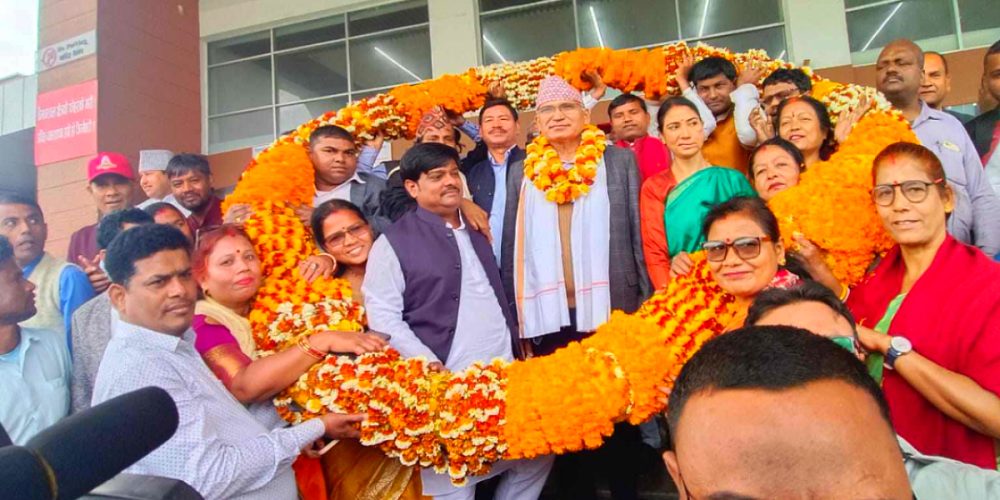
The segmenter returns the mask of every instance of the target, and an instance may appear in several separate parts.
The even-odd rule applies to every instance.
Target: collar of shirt
[[[194,348],[195,335],[194,331],[190,327],[179,337],[154,331],[128,322],[118,316],[115,320],[112,336],[114,338],[127,336],[129,343],[136,345],[154,349],[168,351],[172,352],[177,351],[180,346],[187,345],[192,349]]]
[[[929,106],[925,102],[921,101],[921,112],[911,125],[911,128],[915,128],[927,121],[934,120],[939,120],[943,119],[942,115],[946,112],[934,109]]]
[[[0,354],[0,362],[14,364],[18,365],[19,371],[23,370],[24,360],[25,358],[24,353],[28,350],[30,345],[41,341],[34,330],[22,327],[20,330],[20,340],[17,346],[7,353]]]
[[[502,163],[496,162],[492,154],[488,152],[488,158],[491,165],[495,168],[503,167],[507,165],[511,154],[513,150],[516,146],[516,144],[511,146],[505,151]]]
[[[452,226],[449,222],[445,222],[446,227],[453,230],[454,231],[462,231],[466,229],[466,223],[464,219],[464,217],[460,212],[459,215],[460,224],[457,228]]]
[[[28,278],[44,256],[44,252],[38,256],[38,257],[28,264],[22,269],[22,273],[24,278]]]
[[[358,172],[356,171],[353,176],[343,183],[334,187],[331,189],[326,191],[322,191],[317,189],[317,193],[328,193],[336,191],[350,185],[352,183],[366,184],[366,180],[362,179]]]

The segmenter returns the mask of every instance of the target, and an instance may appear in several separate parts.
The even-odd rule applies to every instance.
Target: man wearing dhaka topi
[[[541,82],[536,103],[536,120],[541,135],[527,147],[526,159],[511,166],[509,174],[501,256],[504,285],[511,308],[516,308],[522,344],[535,355],[546,355],[571,342],[587,337],[608,320],[612,309],[633,313],[651,291],[642,250],[638,210],[640,175],[633,152],[608,144],[602,131],[589,124],[589,113],[584,107],[580,93],[564,80],[552,75]],[[607,474],[614,498],[634,498],[641,444],[637,427],[621,424],[599,453],[557,458],[554,474],[563,498],[591,498],[596,473]]]

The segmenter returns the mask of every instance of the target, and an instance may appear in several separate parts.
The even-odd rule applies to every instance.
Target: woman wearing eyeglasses
[[[722,289],[735,297],[736,314],[726,327],[726,331],[743,326],[749,307],[760,292],[771,287],[788,288],[798,285],[801,281],[798,276],[782,268],[785,263],[785,253],[781,241],[777,219],[759,197],[735,197],[712,208],[704,218],[703,231],[706,240],[702,244],[711,273]]]
[[[736,196],[751,196],[756,195],[745,176],[735,169],[713,165],[704,158],[702,151],[706,138],[704,126],[697,107],[685,97],[675,97],[666,100],[659,109],[657,117],[663,141],[673,157],[671,167],[647,179],[643,184],[640,196],[640,214],[642,242],[648,272],[654,288],[661,289],[669,280],[671,274],[687,274],[693,264],[687,254],[699,250],[703,238],[701,230],[702,221],[710,206]]]
[[[847,304],[859,322],[858,333],[863,346],[876,357],[884,357],[885,368],[883,386],[897,432],[924,453],[943,456],[990,469],[997,469],[996,442],[1000,434],[1000,266],[977,249],[959,242],[946,232],[946,218],[954,207],[955,195],[947,183],[940,159],[924,146],[899,142],[884,149],[874,160],[872,197],[885,228],[897,243],[876,268],[852,293]]]
[[[388,458],[377,448],[361,446],[357,441],[344,440],[321,458],[325,474],[329,500],[351,500],[360,498],[399,499],[422,499],[422,485],[418,468],[403,466],[398,460]],[[319,205],[313,212],[310,223],[314,237],[319,247],[333,257],[337,264],[334,275],[349,281],[353,294],[353,300],[363,303],[362,286],[369,254],[374,240],[373,232],[362,212],[350,202],[339,200],[330,200]]]

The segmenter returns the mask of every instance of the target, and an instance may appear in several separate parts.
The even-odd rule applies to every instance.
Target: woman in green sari
[[[692,102],[682,97],[673,97],[661,104],[657,117],[663,142],[674,157],[670,168],[650,178],[644,183],[640,199],[643,242],[649,273],[656,287],[663,286],[670,276],[690,272],[691,262],[688,253],[700,250],[704,239],[701,229],[703,218],[713,206],[737,196],[757,196],[744,174],[734,169],[710,164],[703,156],[702,150],[706,137],[698,110]]]

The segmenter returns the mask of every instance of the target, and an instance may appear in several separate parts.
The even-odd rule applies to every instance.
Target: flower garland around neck
[[[606,134],[594,125],[589,125],[582,131],[580,144],[577,148],[573,165],[569,168],[564,168],[563,163],[558,154],[547,138],[541,135],[536,138],[526,147],[526,157],[524,161],[524,175],[537,188],[545,193],[547,200],[559,204],[569,203],[587,194],[596,177],[598,165],[606,147]]]

